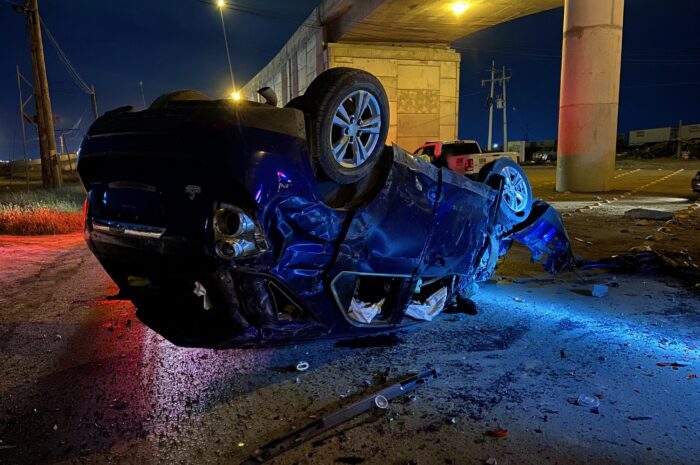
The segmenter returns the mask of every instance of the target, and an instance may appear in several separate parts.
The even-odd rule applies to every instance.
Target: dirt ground
[[[275,349],[215,351],[177,348],[140,324],[130,302],[106,299],[117,291],[82,243],[80,234],[39,238],[0,237],[0,464],[238,464],[259,446],[377,388],[383,378],[398,379],[411,372],[439,366],[441,379],[391,403],[389,409],[365,414],[273,460],[271,464],[534,464],[697,464],[700,449],[700,297],[693,278],[656,273],[630,274],[580,270],[552,277],[531,263],[525,249],[513,249],[494,280],[484,285],[477,296],[478,315],[442,314],[436,321],[411,328],[383,347],[338,348],[333,340]],[[588,259],[624,253],[634,246],[700,258],[700,202],[688,187],[700,163],[668,161],[620,163],[613,192],[597,195],[554,193],[554,168],[537,166],[527,170],[536,194],[561,209],[577,254]],[[623,212],[638,207],[672,211],[676,217],[670,222],[630,219]],[[593,284],[613,284],[602,298],[590,295]],[[288,368],[307,360],[310,370],[300,373]],[[580,405],[582,395],[600,403],[597,408]],[[508,430],[504,438],[487,435],[494,429]]]

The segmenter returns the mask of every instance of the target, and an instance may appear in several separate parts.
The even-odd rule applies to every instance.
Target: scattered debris
[[[525,300],[519,297],[513,297],[513,300],[520,303],[524,303],[525,301]]]
[[[595,396],[590,396],[581,394],[576,400],[576,404],[580,406],[591,408],[597,408],[600,404],[600,399]]]
[[[115,399],[110,405],[110,408],[116,410],[123,410],[127,409],[129,404],[127,402],[123,401],[119,401]]]
[[[594,245],[594,243],[590,241],[586,240],[576,237],[574,237],[574,241],[575,240],[579,242],[584,243],[587,245]]]
[[[205,287],[199,281],[195,281],[195,287],[193,291],[194,295],[199,297],[203,297],[203,306],[204,310],[209,310],[213,308],[213,304],[209,296]]]
[[[635,208],[625,212],[625,216],[635,219],[642,220],[667,221],[673,219],[674,214],[670,212],[655,210],[639,208]]]
[[[487,437],[488,436],[498,438],[504,438],[508,436],[508,430],[499,428],[488,430],[486,432]]]
[[[304,371],[308,370],[310,366],[308,362],[302,361],[300,361],[296,366],[296,370],[299,371]]]
[[[658,228],[657,229],[656,231],[668,236],[669,236],[673,237],[677,235],[670,232],[671,231],[670,228],[663,226]]]
[[[336,458],[334,462],[337,463],[352,465],[358,465],[364,463],[366,459],[361,457],[353,456],[348,456],[346,457],[340,457]]]
[[[443,287],[434,293],[422,303],[414,301],[406,307],[405,314],[413,318],[421,320],[432,321],[434,317],[441,313],[445,306],[447,299],[447,287]]]
[[[560,349],[560,358],[566,358],[566,354],[564,350],[565,349]]]
[[[485,462],[486,465],[498,465],[497,459],[496,459],[492,457],[492,458],[487,459]]]
[[[650,420],[654,419],[650,416],[628,416],[628,419],[634,421],[638,421]]]
[[[656,365],[660,367],[671,367],[675,370],[678,370],[678,368],[689,366],[687,364],[683,364],[676,362],[657,362]]]
[[[592,288],[591,293],[592,296],[600,298],[606,295],[609,289],[607,285],[598,284],[594,284]]]
[[[361,323],[371,323],[374,318],[380,313],[385,300],[383,299],[376,303],[368,303],[357,300],[353,296],[349,310],[349,316],[353,319]]]
[[[687,283],[694,285],[700,281],[700,267],[695,263],[695,259],[683,250],[674,252],[664,251],[654,251],[646,244],[645,246],[631,248],[629,254],[623,254],[596,260],[581,260],[577,263],[577,267],[582,270],[597,269],[611,269],[621,273],[644,273],[653,272],[666,274],[677,278]]]
[[[698,379],[698,375],[696,374],[687,375],[685,379],[689,381],[694,379]]]
[[[512,279],[511,281],[516,284],[540,284],[553,283],[555,282],[555,278],[515,278],[517,279]]]
[[[443,312],[447,314],[458,314],[477,315],[478,311],[476,303],[471,299],[458,296],[454,305],[445,308]]]
[[[651,252],[653,251],[651,247],[650,246],[645,244],[645,245],[638,246],[632,247],[628,250],[628,252],[633,253],[647,252]]]
[[[306,426],[296,429],[282,437],[274,440],[254,451],[251,456],[240,465],[252,465],[266,462],[331,429],[354,418],[359,415],[375,408],[383,409],[380,405],[388,406],[388,402],[411,391],[416,388],[436,380],[439,376],[439,370],[433,369],[419,374],[413,375],[401,381],[391,385],[375,393],[316,420]]]
[[[389,405],[389,401],[382,395],[377,395],[374,400],[376,406],[380,409],[387,409]]]

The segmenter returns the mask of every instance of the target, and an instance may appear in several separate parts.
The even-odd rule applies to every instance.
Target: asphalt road
[[[479,315],[443,314],[437,320],[401,333],[384,347],[342,348],[330,340],[276,349],[215,351],[178,348],[163,340],[136,320],[130,302],[109,299],[118,292],[76,235],[38,238],[0,237],[0,464],[124,463],[129,464],[239,463],[258,446],[376,388],[383,378],[394,379],[432,366],[442,369],[442,378],[391,404],[388,410],[366,414],[276,459],[272,464],[480,464],[494,458],[498,464],[697,463],[700,452],[700,296],[690,280],[657,273],[615,275],[597,271],[566,273],[552,278],[530,263],[524,250],[513,250],[494,281],[487,283],[476,297]],[[638,245],[700,258],[700,203],[687,187],[698,163],[628,167],[618,172],[614,192],[599,196],[554,193],[552,168],[527,170],[538,195],[554,202],[563,212],[577,252],[588,259],[623,252]],[[639,206],[676,211],[676,221],[663,223],[626,218],[623,211]],[[602,299],[589,295],[592,284],[616,283]],[[580,405],[580,395],[598,400],[597,409]],[[311,366],[301,374],[289,368],[303,360]],[[505,438],[487,435],[495,429],[508,430]],[[658,366],[676,361],[680,366]]]

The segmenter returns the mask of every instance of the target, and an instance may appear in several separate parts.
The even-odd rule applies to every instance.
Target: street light
[[[460,15],[464,13],[470,6],[468,3],[464,2],[456,2],[451,5],[452,12],[456,15]]]
[[[240,95],[236,88],[232,66],[227,36],[223,11],[226,5],[225,0],[218,0],[217,5],[219,9],[225,45],[226,55],[228,63],[230,75],[231,85],[232,91],[231,98],[234,100],[240,100]]]
[[[146,106],[146,103],[144,91],[143,86],[143,81],[139,81],[139,85],[142,102],[143,107],[145,110]]]

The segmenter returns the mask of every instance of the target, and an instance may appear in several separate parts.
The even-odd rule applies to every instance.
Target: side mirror
[[[266,87],[261,88],[256,92],[260,95],[265,99],[265,103],[272,106],[276,107],[278,102],[278,98],[274,90],[270,87],[266,86]]]

